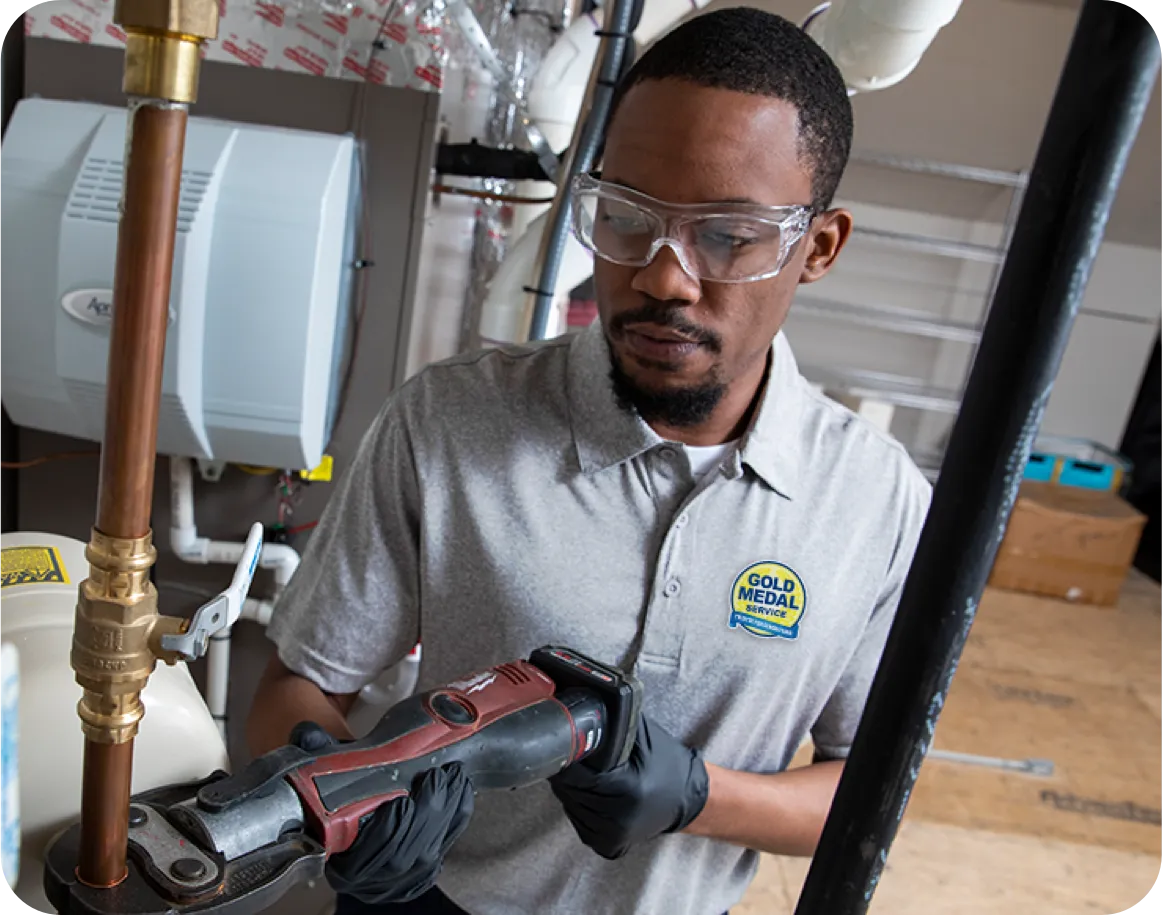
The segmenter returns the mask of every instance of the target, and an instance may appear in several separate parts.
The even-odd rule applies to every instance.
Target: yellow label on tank
[[[59,551],[55,547],[45,546],[20,546],[4,548],[0,553],[0,587],[54,583],[68,584],[70,581]]]

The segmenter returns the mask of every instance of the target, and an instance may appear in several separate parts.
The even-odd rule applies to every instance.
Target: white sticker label
[[[481,690],[493,683],[496,679],[496,674],[492,671],[486,671],[463,681],[459,681],[448,684],[448,688],[464,692],[470,694]]]

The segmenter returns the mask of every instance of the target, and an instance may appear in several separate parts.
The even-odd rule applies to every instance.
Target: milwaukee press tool
[[[576,762],[604,772],[626,761],[632,749],[641,702],[641,686],[634,678],[567,648],[547,645],[524,660],[511,661],[411,697],[392,707],[366,737],[311,753],[290,744],[266,754],[233,776],[218,771],[200,782],[151,790],[132,799],[129,815],[129,876],[114,888],[92,888],[78,881],[75,874],[80,838],[79,824],[57,836],[46,855],[45,892],[62,915],[173,915],[204,912],[240,915],[261,912],[298,884],[323,877],[326,857],[351,847],[363,817],[382,804],[408,793],[414,777],[427,769],[458,760],[477,791],[519,788],[546,779]]]

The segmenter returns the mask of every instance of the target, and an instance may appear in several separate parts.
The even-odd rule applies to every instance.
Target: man
[[[278,652],[259,691],[249,733],[256,752],[280,746],[300,721],[292,740],[309,747],[350,736],[343,717],[357,691],[423,639],[422,690],[556,642],[635,672],[644,685],[644,718],[630,764],[601,778],[574,769],[521,791],[474,793],[459,766],[431,771],[414,786],[412,799],[386,805],[364,825],[353,850],[333,857],[329,876],[341,894],[340,911],[718,915],[742,898],[762,852],[812,854],[860,717],[928,506],[929,487],[898,444],[807,386],[780,331],[798,285],[824,277],[850,234],[851,214],[829,206],[849,153],[853,120],[844,82],[830,59],[792,23],[756,10],[734,9],[701,16],[669,33],[643,55],[618,89],[601,173],[576,182],[576,233],[594,252],[599,322],[574,338],[462,356],[420,371],[388,401],[332,499],[269,630]],[[814,764],[786,772],[801,742],[814,742]],[[360,909],[360,902],[419,900],[400,907]]]

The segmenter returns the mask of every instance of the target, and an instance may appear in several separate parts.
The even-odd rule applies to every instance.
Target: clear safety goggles
[[[785,266],[797,242],[804,236],[815,213],[811,207],[800,205],[776,207],[739,203],[668,204],[631,189],[604,182],[591,175],[579,175],[572,183],[573,230],[581,243],[597,256],[621,266],[646,267],[666,245],[671,248],[686,272],[695,279],[723,283],[745,283],[773,277]]]

